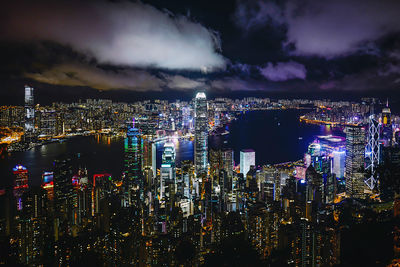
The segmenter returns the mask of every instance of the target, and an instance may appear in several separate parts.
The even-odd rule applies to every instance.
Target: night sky
[[[116,100],[131,101],[148,98],[192,98],[196,89],[205,89],[210,96],[255,96],[322,97],[341,98],[356,96],[379,96],[400,99],[400,0],[336,0],[314,1],[303,0],[275,1],[248,0],[238,1],[192,1],[184,0],[152,1],[26,1],[15,0],[0,4],[0,104],[21,104],[23,100],[23,84],[35,86],[37,103],[47,104],[53,101],[74,101],[80,98],[110,98]]]

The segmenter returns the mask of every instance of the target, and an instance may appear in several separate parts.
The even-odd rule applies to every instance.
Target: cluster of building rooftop
[[[387,216],[393,211],[393,205],[388,208],[382,204],[390,202],[398,209],[398,182],[400,162],[399,132],[388,107],[380,114],[371,114],[365,123],[350,124],[345,127],[345,136],[319,136],[309,146],[304,158],[296,162],[274,165],[256,166],[256,147],[240,151],[240,165],[235,167],[233,149],[209,149],[208,136],[215,129],[233,118],[235,112],[254,109],[297,108],[302,105],[349,106],[344,102],[297,100],[282,100],[275,102],[265,99],[250,98],[242,100],[218,99],[208,101],[204,92],[199,92],[191,102],[144,101],[132,104],[116,103],[106,100],[88,100],[84,103],[54,104],[55,121],[61,117],[62,131],[50,135],[64,134],[75,131],[99,130],[106,134],[115,131],[126,132],[124,144],[124,170],[121,178],[105,173],[97,174],[89,178],[87,170],[79,157],[74,155],[55,160],[53,170],[44,174],[42,188],[28,188],[28,170],[19,164],[14,170],[15,182],[13,189],[0,191],[1,203],[10,207],[1,219],[0,234],[14,245],[9,253],[18,262],[30,265],[38,265],[50,262],[60,265],[72,265],[88,255],[93,255],[107,265],[198,265],[210,263],[210,256],[225,252],[221,245],[227,240],[244,242],[257,252],[261,261],[275,261],[292,266],[329,266],[342,262],[343,224],[352,227],[363,220],[391,220],[397,215]],[[24,130],[29,142],[33,142],[43,134],[36,122],[42,107],[33,107],[29,96],[25,109]],[[175,146],[172,140],[175,134],[180,137],[189,135],[194,141],[194,161],[184,161],[177,165]],[[155,144],[161,137],[165,137],[160,168],[157,168]],[[382,212],[373,217],[366,210],[374,210],[369,203],[380,206]],[[346,216],[346,203],[351,203],[353,212]],[[287,251],[284,257],[274,256],[277,251]],[[391,165],[383,172],[379,167]],[[185,251],[185,256],[176,256]]]

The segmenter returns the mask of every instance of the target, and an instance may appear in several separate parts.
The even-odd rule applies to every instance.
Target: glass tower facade
[[[139,130],[133,126],[127,130],[127,136],[125,140],[124,149],[124,181],[126,189],[131,189],[135,185],[140,185],[141,181],[142,157],[142,143],[141,134]]]
[[[24,123],[25,137],[27,138],[31,138],[34,131],[35,130],[34,125],[35,116],[34,107],[34,101],[33,88],[28,86],[25,86],[25,125]]]
[[[365,136],[364,128],[357,126],[347,126],[345,130],[346,134],[346,147],[345,170],[346,188],[346,192],[349,196],[358,198],[362,196],[364,192],[364,179],[363,175],[360,175],[362,166],[363,168],[364,166]]]
[[[194,157],[196,174],[198,175],[207,173],[207,165],[208,159],[207,161],[208,138],[208,122],[207,107],[207,103],[206,96],[204,92],[200,92],[196,94],[195,101],[195,153]]]
[[[175,159],[175,147],[173,143],[167,142],[164,146],[164,150],[162,156],[161,172],[160,191],[160,199],[164,199],[166,196],[169,197],[170,185],[175,184],[176,180]]]
[[[240,173],[242,173],[245,177],[250,168],[250,166],[254,165],[255,167],[255,151],[251,149],[245,149],[240,151]]]
[[[332,154],[333,154],[332,171],[336,176],[338,178],[342,178],[344,177],[345,165],[345,151],[333,151]]]

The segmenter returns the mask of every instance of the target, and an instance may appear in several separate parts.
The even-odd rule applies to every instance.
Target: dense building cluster
[[[399,230],[398,225],[400,213],[400,147],[398,125],[387,106],[381,114],[372,114],[379,128],[377,134],[369,136],[368,123],[346,125],[345,136],[319,136],[309,146],[302,160],[283,164],[256,166],[256,148],[240,150],[240,163],[234,163],[234,151],[228,148],[208,149],[208,135],[221,133],[218,129],[234,118],[234,112],[262,108],[297,108],[303,105],[322,105],[308,100],[279,101],[251,98],[243,100],[217,99],[210,101],[202,91],[190,102],[145,101],[133,104],[113,103],[107,100],[88,100],[84,103],[55,104],[51,107],[36,107],[34,113],[35,123],[30,119],[32,104],[21,110],[16,107],[2,109],[1,124],[11,126],[5,114],[30,117],[24,123],[25,131],[37,137],[62,135],[79,131],[100,130],[104,133],[124,132],[124,169],[121,178],[102,172],[90,177],[80,155],[69,155],[55,160],[52,171],[43,173],[43,185],[38,188],[28,186],[29,170],[20,164],[14,168],[14,186],[0,191],[0,228],[1,246],[0,263],[34,266],[45,265],[71,266],[86,264],[103,266],[200,266],[238,265],[251,266],[320,266],[361,265],[372,262],[382,265],[400,257]],[[187,138],[194,139],[194,161],[177,162],[174,138]],[[369,164],[371,148],[366,141],[372,138],[379,154],[372,169]],[[369,240],[365,252],[376,251],[368,255],[352,255],[365,240]],[[156,142],[164,141],[161,162],[156,161]],[[368,239],[362,237],[372,225],[377,231]]]

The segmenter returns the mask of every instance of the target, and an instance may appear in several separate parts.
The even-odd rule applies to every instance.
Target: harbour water
[[[341,135],[341,129],[335,129],[325,125],[312,125],[299,122],[299,116],[307,111],[297,110],[275,110],[273,111],[254,111],[239,115],[237,120],[232,121],[229,127],[230,135],[210,136],[209,141],[210,148],[232,148],[234,152],[235,162],[239,164],[239,153],[241,149],[249,148],[256,150],[256,165],[293,161],[302,158],[310,142],[312,142],[316,135],[327,134]],[[61,143],[51,143],[23,152],[16,152],[4,155],[0,160],[0,188],[12,184],[12,168],[18,164],[24,165],[29,170],[29,184],[38,186],[41,182],[41,174],[45,171],[52,171],[53,161],[60,156],[80,153],[83,162],[89,171],[89,175],[104,172],[110,173],[114,176],[119,177],[123,169],[123,138],[88,136],[71,138]],[[193,141],[183,140],[175,143],[177,166],[183,160],[193,160]],[[157,147],[157,163],[160,164],[163,144],[159,143]]]

